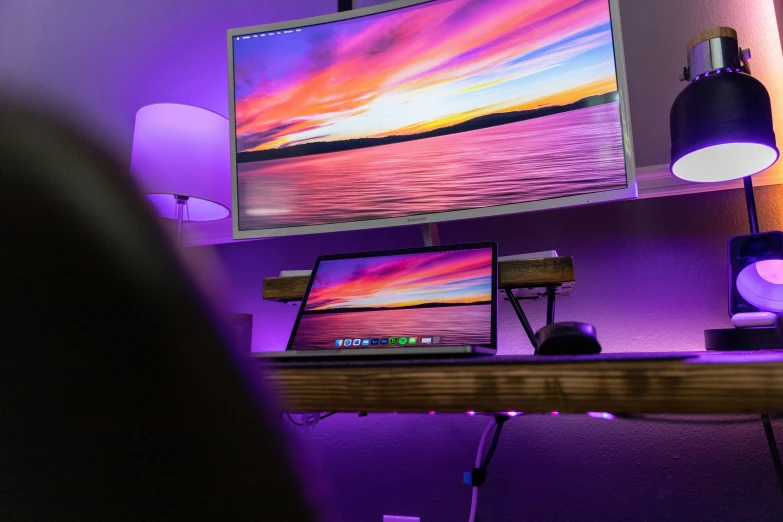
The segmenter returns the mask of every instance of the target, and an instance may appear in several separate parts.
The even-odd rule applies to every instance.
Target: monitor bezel
[[[440,212],[428,214],[418,214],[392,218],[381,218],[323,224],[247,230],[239,230],[238,181],[236,154],[236,130],[233,41],[235,37],[263,32],[287,30],[363,17],[437,1],[433,0],[397,0],[380,5],[303,19],[227,30],[229,112],[230,126],[232,205],[232,233],[234,239],[254,239],[413,225],[418,225],[568,207],[635,198],[638,194],[628,91],[619,4],[619,0],[608,0],[612,30],[623,142],[627,186],[623,188],[570,196],[488,207]]]
[[[498,246],[496,242],[479,242],[442,246],[436,246],[374,251],[345,254],[320,255],[317,259],[300,305],[294,325],[287,344],[286,351],[294,351],[293,346],[302,316],[305,315],[307,301],[321,263],[325,261],[331,261],[396,256],[467,250],[491,249],[492,255],[491,340],[489,344],[481,344],[475,346],[497,349],[498,283],[499,279],[498,256]],[[425,348],[425,344],[420,347]]]

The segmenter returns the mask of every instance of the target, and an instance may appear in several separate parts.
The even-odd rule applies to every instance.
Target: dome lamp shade
[[[735,31],[728,28],[717,28],[698,35],[689,45],[688,66],[680,76],[689,83],[674,101],[670,115],[671,145],[671,172],[678,178],[693,182],[718,182],[744,178],[765,170],[775,163],[779,156],[774,129],[770,97],[763,84],[751,76],[748,64],[751,51],[740,49]]]

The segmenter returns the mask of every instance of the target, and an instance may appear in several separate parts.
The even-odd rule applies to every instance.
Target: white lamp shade
[[[140,183],[143,190],[159,214],[167,218],[175,218],[176,195],[189,197],[184,213],[184,220],[189,221],[210,221],[230,216],[231,198],[230,152],[229,122],[226,118],[209,110],[187,105],[166,103],[144,106],[136,113],[131,162],[131,170]]]

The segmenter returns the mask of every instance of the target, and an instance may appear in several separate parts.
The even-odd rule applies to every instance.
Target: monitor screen
[[[342,259],[322,260],[317,264],[308,293],[302,306],[288,346],[292,350],[349,348],[406,348],[432,346],[494,345],[494,330],[493,326],[496,292],[494,247],[485,245],[480,248],[474,248]]]
[[[635,196],[624,100],[624,74],[618,74],[616,0],[433,0],[422,2],[392,2],[398,8],[371,8],[292,23],[229,31],[234,143],[235,237],[257,237],[386,226],[491,215]]]

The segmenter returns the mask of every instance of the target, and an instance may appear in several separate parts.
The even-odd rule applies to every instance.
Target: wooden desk
[[[616,413],[673,413],[686,414],[783,413],[783,354],[760,354],[746,362],[711,363],[697,362],[727,356],[691,352],[686,354],[638,354],[585,356],[560,358],[498,356],[456,360],[292,363],[276,364],[257,362],[270,367],[264,373],[290,411],[395,412],[457,412],[478,411],[569,412],[606,411]]]

